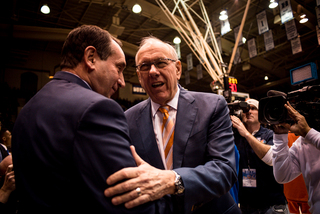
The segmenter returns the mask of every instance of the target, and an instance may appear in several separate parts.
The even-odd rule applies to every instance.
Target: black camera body
[[[287,98],[281,95],[277,95],[279,96],[273,96],[262,98],[259,102],[259,112],[258,116],[259,118],[259,122],[263,124],[268,124],[273,125],[285,122],[288,122],[289,119],[286,108],[284,106],[287,102]]]
[[[302,115],[305,117],[307,122],[308,122],[309,126],[319,130],[320,126],[320,84],[315,86],[306,86],[301,89],[294,91],[290,92],[286,94],[282,92],[278,93],[282,95],[271,96],[263,98],[259,101],[259,121],[261,124],[274,125],[282,123],[288,123],[290,124],[294,122],[287,114],[287,110],[284,106],[288,100],[294,109],[295,109]]]
[[[242,101],[237,100],[232,103],[228,103],[229,113],[230,115],[234,115],[240,118],[241,118],[240,115],[240,111],[241,109],[243,113],[247,113],[250,109],[250,105],[247,102],[243,101]]]

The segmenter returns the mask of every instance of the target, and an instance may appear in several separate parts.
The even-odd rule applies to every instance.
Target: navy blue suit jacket
[[[137,208],[128,210],[123,206],[112,206],[111,199],[104,196],[104,190],[109,186],[105,183],[108,176],[122,168],[136,166],[129,147],[130,141],[127,122],[122,109],[116,102],[92,91],[86,83],[76,76],[67,72],[58,72],[51,81],[47,84],[24,106],[17,119],[13,131],[12,146],[13,160],[17,190],[19,194],[21,213],[147,213],[154,213],[154,204],[150,203]]]
[[[190,213],[193,211],[201,213],[208,213],[212,211],[216,213],[225,213],[236,205],[228,192],[231,187],[237,179],[233,138],[232,125],[229,115],[229,111],[224,97],[215,94],[186,91],[179,86],[180,90],[176,120],[173,149],[173,169],[181,175],[185,189],[184,195],[180,198],[172,199],[177,214],[177,207],[179,212]],[[153,166],[160,169],[164,169],[163,163],[160,156],[153,128],[151,112],[151,101],[150,98],[129,109],[125,112],[128,121],[130,136],[138,154],[147,162]]]

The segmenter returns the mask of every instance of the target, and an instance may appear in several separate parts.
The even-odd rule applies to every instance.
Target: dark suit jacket
[[[183,206],[184,213],[191,213],[192,210],[202,213],[209,213],[209,210],[219,213],[224,213],[236,204],[234,202],[230,194],[226,194],[237,179],[233,138],[232,125],[229,115],[229,111],[224,97],[215,94],[186,91],[179,86],[180,90],[176,120],[173,149],[173,169],[181,175],[185,189],[184,197],[173,199],[181,202],[175,203],[175,214],[180,204],[179,212],[181,212],[181,203]],[[160,169],[164,169],[156,141],[152,123],[151,108],[151,101],[150,98],[125,111],[125,114],[127,118],[132,142],[135,146],[138,154],[147,162],[153,166]],[[204,206],[204,202],[212,201]],[[223,195],[222,199],[216,199]]]
[[[154,205],[151,203],[138,208],[129,210],[123,206],[113,206],[110,199],[104,196],[104,190],[108,187],[106,180],[108,176],[124,167],[136,166],[129,147],[130,143],[128,128],[123,111],[117,103],[91,90],[87,84],[75,75],[67,72],[58,72],[51,81],[42,88],[22,109],[14,125],[12,143],[13,162],[16,179],[16,185],[20,200],[20,212],[25,213],[148,213],[154,213]]]

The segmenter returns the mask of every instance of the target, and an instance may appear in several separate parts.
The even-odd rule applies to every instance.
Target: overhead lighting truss
[[[156,0],[159,6],[166,15],[171,22],[189,47],[212,78],[213,80],[218,81],[223,84],[223,77],[226,73],[224,63],[222,59],[220,51],[209,19],[204,5],[202,0],[198,0],[191,2],[187,0],[173,0],[175,5],[171,11],[162,0]],[[204,23],[205,27],[205,31],[204,36],[198,28],[198,24],[193,19],[192,15],[196,16]],[[193,8],[197,5],[200,7],[201,11],[200,15],[196,13]],[[206,42],[209,36],[210,38],[213,50],[207,42]],[[187,3],[191,3],[190,5]]]
[[[157,3],[162,10],[168,18],[178,32],[209,74],[214,81],[218,81],[223,85],[223,77],[227,77],[231,70],[235,54],[236,54],[236,48],[234,48],[230,61],[228,66],[224,63],[219,49],[211,23],[202,0],[197,0],[193,1],[187,0],[173,0],[174,4],[171,11],[162,0],[156,0]],[[249,7],[250,3],[250,0],[248,0],[239,31],[235,44],[235,47],[237,47],[240,39],[240,35],[242,35],[242,31]],[[194,21],[193,16],[197,17],[200,20],[204,23],[205,28],[204,32],[206,33],[202,34],[198,27],[200,25]],[[200,8],[201,14],[198,14],[194,9],[196,6]],[[206,42],[209,36],[213,49],[213,50],[207,42]]]

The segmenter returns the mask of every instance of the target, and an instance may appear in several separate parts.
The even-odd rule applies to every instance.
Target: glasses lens
[[[139,70],[143,72],[148,71],[149,71],[151,67],[151,63],[145,63],[141,65],[140,64]]]
[[[159,59],[155,61],[150,63],[144,63],[138,66],[138,70],[141,72],[148,72],[151,68],[152,64],[155,65],[156,68],[161,69],[166,67],[169,63],[169,60],[171,59]],[[175,60],[170,60],[173,61]]]
[[[166,59],[159,59],[158,61],[154,62],[155,66],[158,68],[165,68],[168,64],[168,60]]]

